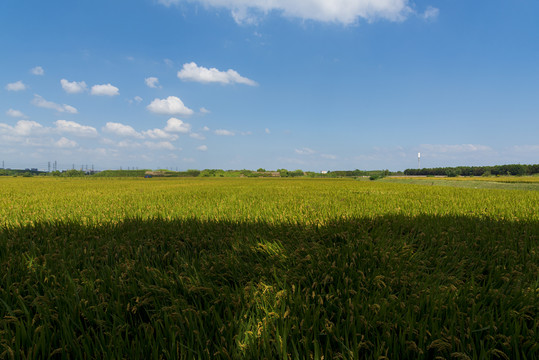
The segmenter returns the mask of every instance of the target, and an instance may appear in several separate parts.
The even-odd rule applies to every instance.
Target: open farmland
[[[339,179],[112,179],[0,178],[0,358],[162,358],[364,358],[373,359],[472,358],[531,359],[539,357],[539,191],[461,188]]]

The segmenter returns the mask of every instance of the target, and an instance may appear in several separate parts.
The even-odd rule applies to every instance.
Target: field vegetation
[[[0,178],[0,359],[84,358],[171,359],[183,358],[314,359],[539,359],[539,191],[462,188],[347,179],[139,178],[5,178]]]
[[[505,176],[471,177],[413,177],[404,177],[394,176],[382,180],[385,182],[405,184],[431,185],[436,186],[444,186],[470,188],[481,189],[494,189],[517,190],[532,190],[539,191],[539,176]]]

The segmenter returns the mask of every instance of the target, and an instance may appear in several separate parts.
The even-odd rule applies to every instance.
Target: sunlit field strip
[[[214,220],[251,221],[260,220],[271,223],[308,223],[360,216],[381,216],[385,214],[400,214],[411,216],[423,214],[436,215],[460,215],[524,220],[539,219],[538,204],[539,194],[532,192],[519,193],[487,190],[439,188],[426,191],[423,187],[404,184],[387,184],[379,182],[363,182],[343,179],[138,179],[50,179],[0,178],[1,193],[0,204],[0,216],[5,226],[20,226],[35,222],[68,220],[97,225],[129,218],[154,218],[175,219],[192,218]]]
[[[471,189],[335,179],[72,179],[0,178],[0,267],[0,358],[45,358],[52,356],[71,358],[333,358],[511,358],[530,359],[539,357],[539,192]]]

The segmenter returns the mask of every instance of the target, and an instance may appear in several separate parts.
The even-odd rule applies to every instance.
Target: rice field
[[[394,176],[383,179],[382,181],[387,182],[406,184],[413,184],[439,186],[444,186],[468,188],[481,189],[521,190],[539,191],[539,176],[513,176],[485,177],[424,177],[420,176],[408,177],[402,177]]]
[[[249,179],[233,178],[159,179],[115,178],[73,179],[51,178],[0,178],[0,359],[72,359],[77,358],[166,359],[539,359],[539,191],[529,190],[480,189],[344,179]]]

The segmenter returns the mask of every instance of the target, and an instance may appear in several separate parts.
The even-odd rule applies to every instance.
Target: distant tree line
[[[238,170],[207,169],[201,170],[191,169],[184,171],[174,171],[166,169],[152,170],[145,169],[139,170],[114,170],[92,171],[75,170],[75,169],[59,171],[46,172],[35,169],[16,170],[10,169],[0,169],[0,176],[42,176],[65,177],[83,177],[87,176],[100,177],[144,177],[148,175],[154,177],[260,177],[284,177],[288,178],[299,177],[312,177],[331,178],[354,177],[370,177],[381,178],[390,175],[402,175],[402,172],[391,172],[388,170],[376,170],[366,171],[357,169],[355,170],[342,170],[322,172],[318,172],[304,171],[300,169],[292,170],[282,169],[278,169],[274,171],[268,171],[262,168],[260,168],[255,171],[246,169]]]
[[[0,169],[0,176],[16,176],[31,177],[35,175],[38,175],[45,174],[45,172],[39,171],[36,169]]]
[[[512,175],[517,176],[539,174],[539,164],[531,165],[512,164],[512,165],[483,166],[471,167],[466,166],[454,167],[446,167],[415,169],[407,169],[403,172],[392,172],[388,170],[342,170],[322,172],[306,172],[300,169],[295,170],[279,169],[275,171],[270,171],[260,168],[256,171],[244,169],[238,170],[207,169],[203,170],[190,169],[185,171],[157,170],[113,170],[95,171],[70,170],[46,172],[35,169],[0,169],[0,176],[21,176],[25,177],[40,176],[71,177],[82,177],[86,176],[103,177],[142,177],[148,175],[159,177],[289,177],[341,178],[346,177],[368,177],[376,179],[391,175],[443,176],[489,176]]]
[[[477,166],[468,167],[470,166],[448,167],[414,169],[406,169],[403,174],[408,175],[435,176],[491,176],[511,175],[518,176],[539,174],[539,164],[531,165],[512,164],[510,165],[482,166]]]

